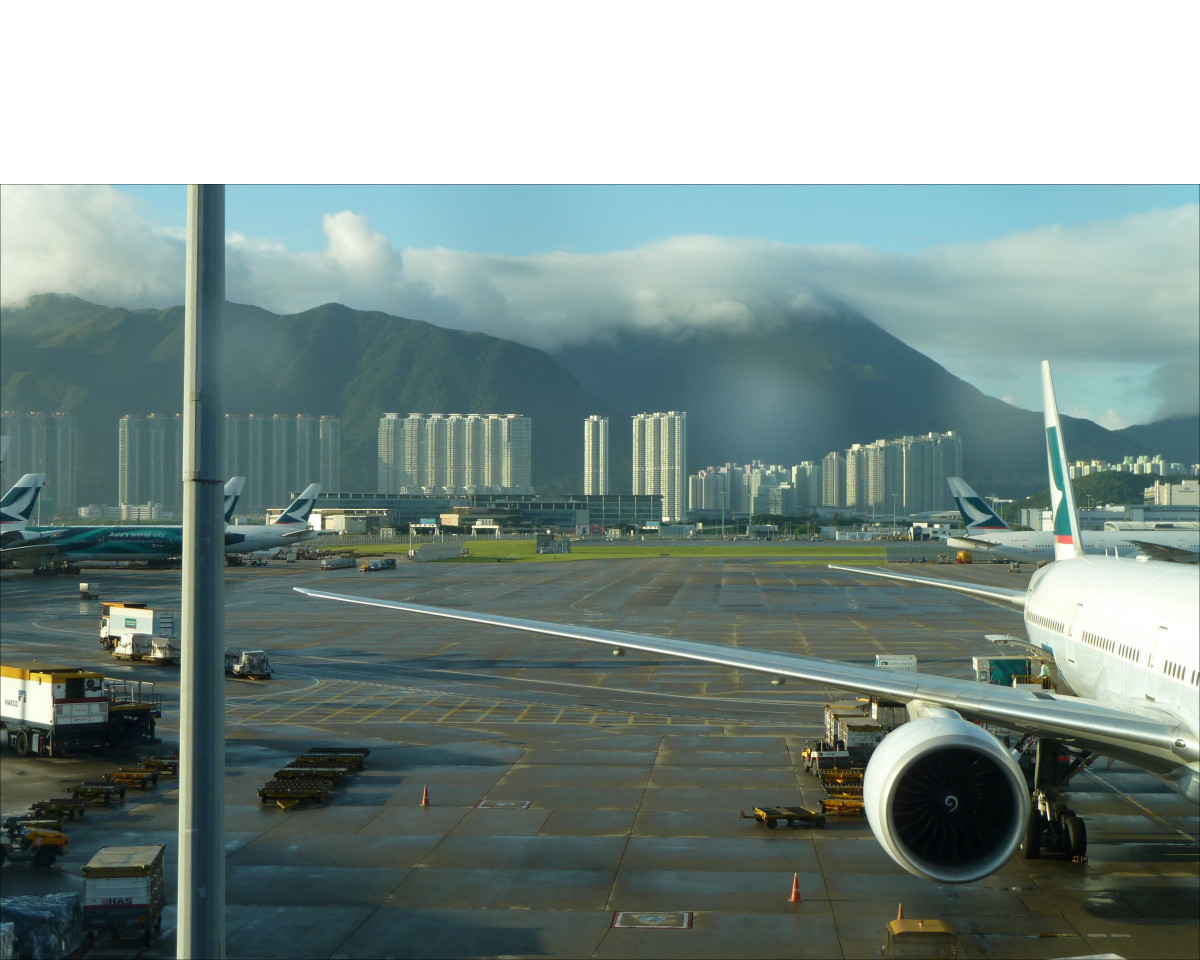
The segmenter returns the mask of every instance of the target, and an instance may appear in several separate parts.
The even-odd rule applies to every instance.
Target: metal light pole
[[[188,228],[186,269],[183,474],[184,492],[180,714],[180,744],[179,859],[177,956],[189,960],[225,958],[224,759],[223,565],[224,547],[222,452],[223,406],[219,356],[225,292],[224,255],[224,186],[190,186],[188,190]]]

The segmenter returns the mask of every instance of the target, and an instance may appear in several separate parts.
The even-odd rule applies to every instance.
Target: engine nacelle
[[[1004,865],[1019,847],[1027,827],[1030,805],[1028,788],[1020,768],[993,736],[956,715],[921,718],[904,724],[887,736],[873,753],[864,775],[864,812],[877,839],[894,860],[911,873],[937,882],[966,883],[985,877]]]

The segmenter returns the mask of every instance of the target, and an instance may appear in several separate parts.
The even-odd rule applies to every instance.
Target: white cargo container
[[[337,569],[352,568],[356,566],[356,562],[354,558],[345,556],[334,556],[323,558],[320,565],[321,570],[330,570]]]
[[[142,634],[131,634],[118,637],[115,641],[111,651],[113,658],[148,661],[172,664],[178,664],[181,659],[181,647],[175,640],[169,637],[158,637]]]
[[[107,740],[109,700],[102,674],[75,668],[48,666],[28,666],[2,665],[0,669],[0,699],[3,703],[0,718],[8,740],[22,757],[31,754],[53,754],[56,747],[71,744],[88,746],[102,744]]]
[[[915,655],[883,655],[877,654],[875,658],[875,668],[906,672],[917,672],[917,659]]]
[[[229,675],[254,679],[269,679],[273,673],[266,654],[263,650],[254,650],[237,647],[228,647],[225,651],[225,672]]]
[[[100,644],[110,651],[119,637],[137,634],[175,639],[179,638],[176,610],[153,610],[140,603],[104,602],[101,609],[100,630]]]
[[[143,846],[103,846],[82,869],[84,880],[83,912],[85,928],[91,938],[107,934],[140,936],[148,947],[161,925],[161,915],[165,901],[164,862],[164,844]]]

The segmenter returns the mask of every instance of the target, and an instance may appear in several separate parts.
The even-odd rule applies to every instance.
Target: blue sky
[[[604,254],[692,233],[810,245],[853,244],[888,253],[909,253],[962,242],[976,242],[1053,225],[1069,227],[1116,219],[1157,208],[1169,209],[1200,201],[1196,185],[1056,186],[411,186],[331,185],[279,186],[227,186],[227,230],[282,245],[292,252],[321,250],[327,241],[321,227],[322,215],[347,209],[363,215],[398,249],[443,247],[467,252],[516,256],[557,252]],[[181,185],[121,187],[147,204],[146,219],[157,228],[182,228],[186,221],[186,196]]]

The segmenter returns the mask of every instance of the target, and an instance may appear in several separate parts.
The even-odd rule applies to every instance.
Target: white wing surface
[[[1013,729],[1059,739],[1105,755],[1133,756],[1152,766],[1166,766],[1176,736],[1172,717],[1151,713],[1137,714],[1099,703],[1040,690],[1035,692],[925,674],[898,672],[791,654],[746,649],[726,645],[531,620],[295,587],[295,591],[315,598],[333,600],[599,644],[611,649],[636,650],[821,684],[856,693],[908,702],[917,701],[954,710],[967,719],[999,723]],[[1015,592],[990,588],[996,599],[1016,604]]]

